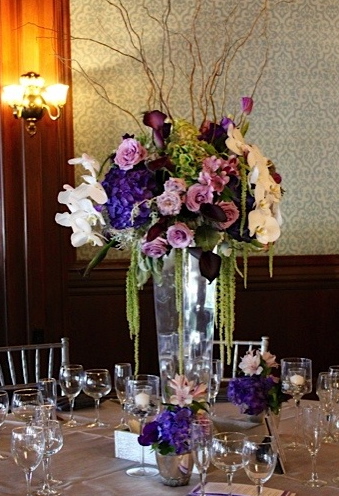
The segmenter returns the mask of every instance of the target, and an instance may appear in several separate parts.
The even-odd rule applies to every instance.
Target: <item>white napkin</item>
[[[221,496],[229,494],[228,485],[225,483],[211,482],[207,482],[205,488],[206,496]],[[233,496],[256,496],[257,492],[255,486],[242,484],[232,484],[232,490]],[[276,489],[270,488],[264,486],[262,496],[296,496],[296,494],[289,491],[284,491]],[[200,485],[198,485],[186,496],[195,496],[199,494],[200,489]]]

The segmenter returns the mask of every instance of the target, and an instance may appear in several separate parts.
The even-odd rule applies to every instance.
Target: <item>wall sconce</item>
[[[26,122],[26,129],[31,137],[37,133],[36,122],[42,118],[46,110],[51,120],[56,120],[60,117],[62,108],[66,102],[68,87],[70,86],[61,84],[56,84],[44,87],[45,81],[40,75],[34,72],[29,72],[20,76],[20,85],[11,85],[3,87],[3,100],[13,108],[13,114],[15,118],[23,118]],[[53,113],[51,107],[54,107]]]

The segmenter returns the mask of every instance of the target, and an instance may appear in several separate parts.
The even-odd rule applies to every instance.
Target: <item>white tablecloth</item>
[[[125,470],[136,462],[115,458],[113,428],[120,420],[120,406],[108,399],[101,406],[101,418],[110,423],[112,427],[103,429],[88,429],[84,427],[73,429],[64,429],[64,445],[61,451],[52,457],[52,472],[54,476],[64,481],[60,489],[65,496],[119,496],[124,495],[153,496],[186,495],[199,481],[199,475],[193,474],[189,486],[174,488],[163,486],[159,477],[133,478],[126,475]],[[319,454],[318,465],[319,476],[327,480],[328,486],[318,489],[311,489],[304,486],[301,482],[310,476],[311,466],[310,457],[306,450],[287,451],[286,475],[275,475],[265,484],[269,487],[293,491],[299,496],[321,495],[326,496],[339,496],[339,487],[331,482],[334,475],[339,475],[339,444],[327,444],[322,446]],[[10,458],[0,462],[0,495],[23,496],[25,492],[24,474]],[[283,410],[279,430],[282,442],[286,441],[286,436],[290,434],[293,416],[293,407],[286,404]],[[9,415],[0,433],[0,452],[9,452],[11,428],[19,424]],[[217,407],[218,417],[237,417],[238,413],[232,405],[219,403]],[[224,473],[211,467],[207,481],[223,482],[226,478]],[[85,421],[94,416],[94,409],[75,411],[76,418]],[[250,484],[242,469],[234,475],[234,482]],[[37,485],[38,480],[43,476],[40,465],[33,475],[33,487]],[[67,414],[61,414],[66,419]]]

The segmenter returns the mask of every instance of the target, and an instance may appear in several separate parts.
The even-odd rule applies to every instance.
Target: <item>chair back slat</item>
[[[21,352],[22,371],[25,385],[28,381],[28,372],[27,355],[25,349],[22,349]]]
[[[2,386],[0,387],[5,386],[5,381],[3,371],[1,364],[0,365],[0,386]]]
[[[8,361],[9,371],[11,379],[13,385],[16,384],[16,377],[15,370],[12,353],[9,349],[7,352],[7,357]]]
[[[35,351],[35,381],[38,382],[40,377],[40,350],[37,348]]]
[[[239,362],[241,356],[245,355],[247,351],[252,351],[255,347],[259,349],[261,353],[267,352],[269,344],[269,336],[262,336],[260,340],[234,340],[233,343],[232,353],[231,368],[231,376],[229,377],[224,375],[222,381],[227,382],[232,378],[236,377],[238,369]],[[224,372],[224,349],[226,346],[226,342],[218,340],[214,340],[213,343],[214,345],[218,345],[220,350],[220,357],[223,362],[222,368]]]
[[[53,372],[54,358],[54,348],[52,348],[49,350],[48,365],[48,376],[46,377],[50,378],[53,376]],[[61,359],[61,364],[62,362],[62,357]]]
[[[69,363],[69,339],[65,337],[56,343],[47,343],[32,345],[31,344],[0,347],[0,386],[6,389],[13,389],[17,387],[30,386],[36,385],[40,378],[47,377],[57,377],[60,365]]]

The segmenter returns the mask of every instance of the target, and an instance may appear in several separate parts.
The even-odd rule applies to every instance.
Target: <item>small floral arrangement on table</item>
[[[227,396],[229,401],[240,407],[241,412],[251,415],[257,415],[263,412],[270,411],[275,414],[279,413],[281,407],[281,403],[285,400],[285,396],[282,391],[280,378],[272,374],[272,369],[276,369],[280,366],[276,362],[276,356],[268,352],[261,353],[257,350],[252,350],[247,352],[240,362],[239,367],[241,371],[239,376],[230,380],[228,387]]]
[[[207,404],[203,399],[207,388],[205,384],[200,384],[196,386],[183,375],[176,375],[175,378],[169,381],[169,386],[174,390],[174,394],[170,398],[170,403],[165,405],[164,411],[157,415],[155,420],[145,425],[142,433],[138,438],[138,442],[143,446],[151,446],[161,454],[165,455],[173,453],[178,455],[186,453],[190,450],[190,438],[192,421],[199,415],[204,415],[207,411]]]

